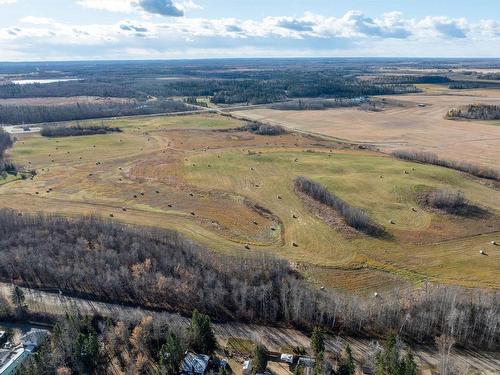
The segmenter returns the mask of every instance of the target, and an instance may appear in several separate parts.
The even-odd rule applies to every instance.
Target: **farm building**
[[[209,367],[210,361],[210,356],[202,354],[199,354],[191,352],[187,352],[182,362],[181,367],[181,374],[188,375],[203,375],[207,373]]]

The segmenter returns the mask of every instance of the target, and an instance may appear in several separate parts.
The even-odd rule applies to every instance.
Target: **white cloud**
[[[122,12],[129,13],[134,11],[133,0],[80,0],[76,3],[87,8],[107,11],[112,12]]]
[[[183,16],[184,12],[203,9],[200,5],[196,4],[193,0],[78,0],[77,4],[87,8],[113,12],[127,13],[140,12],[170,17],[176,17]]]
[[[455,19],[444,17],[405,18],[401,13],[393,12],[374,18],[368,17],[361,12],[351,11],[340,17],[328,17],[308,12],[300,17],[268,17],[258,20],[227,18],[208,19],[204,18],[172,17],[167,19],[157,16],[142,17],[145,13],[138,13],[132,1],[119,1],[127,18],[108,24],[91,24],[73,25],[46,18],[31,16],[22,18],[17,26],[0,28],[0,50],[4,59],[11,55],[14,50],[20,55],[45,56],[45,51],[73,58],[119,58],[147,56],[168,57],[246,56],[253,53],[259,56],[294,55],[379,55],[394,56],[407,54],[468,55],[492,55],[499,53],[490,47],[499,44],[500,38],[500,23],[491,19],[472,23],[463,18]],[[116,0],[98,0],[92,5],[93,0],[81,0],[88,5],[99,6],[106,11]],[[181,2],[175,2],[183,12]],[[130,9],[123,5],[129,3]],[[131,50],[134,54],[129,56]]]
[[[39,17],[33,16],[26,16],[20,20],[20,22],[28,24],[39,25],[51,25],[57,22],[50,18]]]
[[[11,4],[13,4],[17,2],[19,0],[0,0],[0,5]]]

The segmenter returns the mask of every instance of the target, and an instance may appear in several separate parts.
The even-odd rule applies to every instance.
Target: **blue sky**
[[[175,58],[318,56],[500,57],[500,0],[351,0],[154,0],[0,0],[0,61],[40,60]]]

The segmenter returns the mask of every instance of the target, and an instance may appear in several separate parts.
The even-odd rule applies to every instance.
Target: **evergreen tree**
[[[268,353],[267,349],[264,345],[260,344],[258,344],[255,349],[253,358],[255,363],[253,374],[262,373],[266,370],[268,361]]]
[[[413,354],[409,351],[408,351],[402,362],[402,367],[400,373],[402,375],[417,375],[417,366],[414,360]]]
[[[16,285],[11,294],[11,300],[12,304],[17,308],[15,309],[21,309],[24,307],[25,297],[24,293],[21,288],[17,287]]]
[[[324,352],[322,351],[316,354],[315,363],[313,370],[313,375],[322,375],[324,372]]]
[[[11,301],[12,303],[15,307],[15,312],[18,318],[22,318],[26,311],[27,306],[25,304],[25,297],[24,293],[21,288],[20,289],[17,285],[13,290],[11,296]]]
[[[303,375],[304,373],[304,366],[302,365],[298,365],[294,368],[293,375]]]
[[[167,337],[166,342],[162,347],[160,351],[160,368],[162,374],[173,375],[177,374],[179,372],[179,368],[183,358],[183,349],[180,341],[174,333],[170,333]]]
[[[352,351],[349,344],[347,344],[346,348],[346,352],[345,356],[343,356],[339,362],[338,370],[338,374],[341,375],[353,375],[355,371],[355,366],[354,361],[352,355]]]
[[[325,351],[325,343],[323,330],[319,327],[315,327],[312,334],[311,339],[311,347],[315,356],[318,356],[318,354]]]
[[[91,326],[86,326],[84,331],[79,333],[76,339],[74,350],[74,354],[77,361],[79,362],[80,366],[85,373],[92,373],[96,369],[98,362],[98,352],[99,348],[97,335],[95,331]]]
[[[210,318],[206,315],[200,313],[196,310],[194,310],[191,323],[188,329],[189,335],[189,345],[191,349],[198,353],[208,354],[212,354],[217,348],[217,344],[216,340],[211,324]]]
[[[417,371],[417,367],[411,352],[407,352],[406,356],[402,360],[400,354],[400,350],[398,346],[398,337],[394,334],[390,334],[385,342],[383,350],[377,355],[375,365],[375,375],[416,375]]]

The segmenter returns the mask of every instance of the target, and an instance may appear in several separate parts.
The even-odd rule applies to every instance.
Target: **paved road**
[[[131,320],[138,320],[145,316],[150,315],[157,319],[186,326],[189,324],[189,319],[174,313],[156,312],[138,308],[122,306],[115,304],[98,302],[30,289],[24,289],[27,303],[31,311],[59,315],[63,315],[67,313],[96,314],[116,319]],[[264,343],[272,350],[279,350],[280,347],[309,346],[309,338],[301,332],[294,329],[273,327],[235,322],[214,324],[214,328],[219,338],[226,339],[231,337],[247,339]],[[464,366],[468,366],[478,369],[482,374],[491,375],[498,374],[500,367],[500,352],[477,352],[469,350],[455,350],[452,355],[455,362]],[[358,359],[365,358],[370,349],[370,340],[341,337],[330,337],[327,341],[327,349],[336,352],[348,341],[353,349],[354,357]],[[438,364],[438,356],[433,347],[414,347],[414,354],[421,368],[425,369]],[[10,284],[0,283],[0,294],[8,298],[12,288]]]

